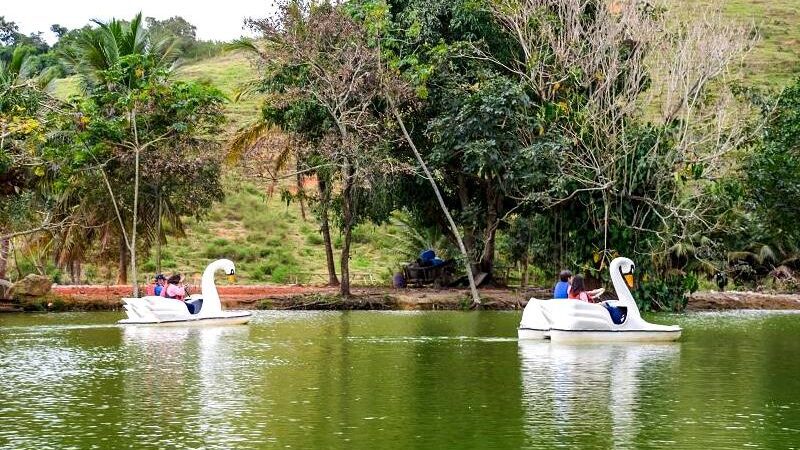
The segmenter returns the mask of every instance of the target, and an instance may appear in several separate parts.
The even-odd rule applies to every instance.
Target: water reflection
[[[525,417],[525,426],[530,445],[534,447],[560,447],[602,442],[609,447],[620,448],[634,447],[634,441],[640,430],[643,420],[637,420],[637,413],[644,405],[639,403],[640,390],[653,381],[650,374],[665,370],[679,359],[681,343],[657,344],[618,344],[570,345],[520,341],[519,349],[522,384],[522,401]]]
[[[235,378],[236,346],[226,345],[227,341],[241,343],[248,340],[249,327],[125,327],[123,333],[123,343],[127,357],[132,359],[126,367],[137,367],[136,371],[126,371],[124,382],[124,404],[139,406],[127,409],[126,422],[130,423],[143,442],[162,443],[177,446],[212,446],[221,442],[234,443],[242,436],[236,425],[245,409],[246,393],[242,380]],[[148,415],[147,421],[140,418],[143,413]]]

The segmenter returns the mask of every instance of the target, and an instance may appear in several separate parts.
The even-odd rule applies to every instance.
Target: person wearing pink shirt
[[[164,297],[184,301],[187,295],[186,291],[184,286],[180,285],[181,277],[178,273],[169,277],[167,281],[167,285],[163,288],[161,292],[161,296]]]

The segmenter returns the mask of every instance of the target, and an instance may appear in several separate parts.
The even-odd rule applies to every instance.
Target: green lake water
[[[144,328],[115,326],[120,313],[0,314],[0,448],[221,448],[667,448],[800,448],[800,314],[744,312],[653,316],[652,321],[681,324],[686,330],[679,343],[655,345],[566,345],[517,342],[516,333],[520,312],[258,312],[249,326],[196,328]]]

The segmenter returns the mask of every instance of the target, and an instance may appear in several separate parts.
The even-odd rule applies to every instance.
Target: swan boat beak
[[[628,273],[623,276],[624,279],[628,288],[633,289],[634,287],[634,277],[632,273]]]

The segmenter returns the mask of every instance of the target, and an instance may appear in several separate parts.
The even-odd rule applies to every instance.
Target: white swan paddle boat
[[[650,323],[642,319],[636,303],[630,291],[634,284],[634,264],[629,258],[617,257],[611,263],[609,268],[613,286],[620,300],[611,300],[598,303],[590,303],[578,300],[565,299],[540,300],[531,298],[524,310],[518,332],[519,339],[529,339],[538,340],[549,339],[553,342],[581,342],[634,341],[639,342],[672,341],[679,339],[682,331],[679,326],[669,326]],[[616,308],[617,317],[613,318],[607,306]]]
[[[119,321],[120,324],[143,325],[222,325],[245,324],[251,319],[251,313],[247,311],[223,311],[214,278],[215,272],[221,270],[231,277],[235,274],[235,268],[232,261],[225,259],[215,261],[208,265],[203,274],[201,282],[201,294],[191,295],[186,301],[176,300],[158,296],[147,296],[140,298],[123,298],[127,318]],[[195,312],[190,312],[187,303],[192,305]]]

